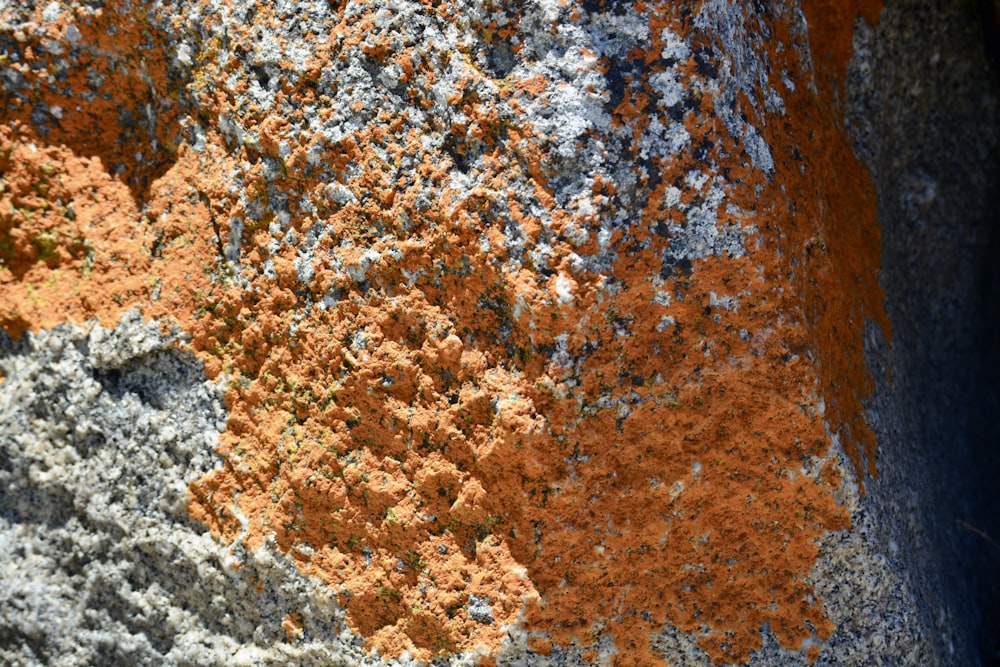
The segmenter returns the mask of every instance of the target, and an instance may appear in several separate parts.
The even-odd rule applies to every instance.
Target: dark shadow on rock
[[[869,487],[868,503],[885,515],[901,559],[922,593],[919,613],[931,616],[929,627],[937,627],[948,664],[1000,665],[1000,497],[996,492],[1000,469],[1000,398],[1000,284],[998,212],[1000,201],[1000,131],[997,112],[1000,96],[995,46],[997,25],[990,2],[967,1],[889,0],[876,28],[859,27],[848,88],[848,110],[856,152],[870,165],[878,194],[883,243],[881,279],[894,332],[891,347],[881,340],[868,346],[870,359],[883,378],[872,402],[879,441],[879,479]]]

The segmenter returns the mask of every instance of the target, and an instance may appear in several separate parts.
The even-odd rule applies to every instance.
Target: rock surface
[[[965,6],[924,2],[651,2],[185,2],[0,3],[0,291],[0,661],[11,664],[143,664],[754,665],[989,664],[993,581],[981,566],[1000,531],[984,490],[998,460],[976,406],[996,408],[995,357],[976,363],[989,338],[984,323],[996,210],[997,150],[995,67],[981,45],[992,26]],[[968,459],[981,465],[964,489],[959,482]],[[980,159],[940,160],[950,150]]]

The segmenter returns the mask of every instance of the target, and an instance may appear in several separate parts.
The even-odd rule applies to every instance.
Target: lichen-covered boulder
[[[895,128],[918,120],[886,118],[884,82],[894,76],[913,85],[921,67],[879,55],[899,44],[925,44],[905,31],[905,3],[848,2],[402,0],[104,1],[0,4],[0,543],[0,660],[7,664],[625,665],[968,664],[976,654],[975,610],[961,596],[974,579],[920,568],[963,539],[990,543],[979,508],[952,525],[934,506],[948,496],[921,458],[900,463],[902,442],[925,443],[913,425],[915,387],[935,380],[909,371],[914,307],[897,307],[899,265],[881,272],[884,249],[900,247],[893,221],[932,206],[939,171],[914,169],[897,201],[887,161]],[[997,155],[993,87],[965,73],[956,109],[980,104],[984,155]],[[946,60],[986,58],[954,36],[980,28],[960,8],[920,6],[952,30]],[[907,465],[918,485],[901,515]],[[958,130],[944,134],[935,149],[970,139]],[[948,215],[926,215],[932,229],[950,225]]]

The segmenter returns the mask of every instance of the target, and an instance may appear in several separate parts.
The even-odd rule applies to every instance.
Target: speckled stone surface
[[[990,10],[933,2],[570,2],[432,1],[106,2],[0,3],[0,660],[11,665],[706,665],[988,665],[996,583],[985,568],[996,527],[988,494],[993,427],[978,415],[997,403],[987,316],[994,225],[997,141],[995,64],[982,46]]]
[[[886,308],[894,324],[892,346],[874,331],[869,334],[869,359],[882,370],[874,375],[892,379],[881,383],[871,402],[870,420],[879,436],[882,474],[870,488],[870,503],[884,518],[875,540],[892,548],[884,552],[894,568],[919,583],[916,610],[940,638],[941,647],[955,664],[996,664],[1000,661],[997,562],[997,517],[998,432],[995,418],[998,406],[997,308],[1000,225],[998,214],[1000,136],[998,117],[997,14],[985,4],[900,2],[888,4],[877,27],[858,25],[847,89],[847,109],[856,151],[871,168],[878,192],[883,248],[880,282],[886,287]]]

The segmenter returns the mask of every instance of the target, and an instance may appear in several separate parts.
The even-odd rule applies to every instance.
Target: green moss
[[[407,550],[404,555],[404,561],[407,565],[409,567],[415,571],[420,572],[426,567],[426,561],[420,553],[414,550]]]
[[[497,526],[504,523],[504,517],[500,515],[490,515],[480,524],[475,527],[477,541],[481,541],[490,535]]]
[[[376,592],[379,598],[388,602],[398,602],[402,599],[402,595],[401,591],[381,585],[377,588]]]

